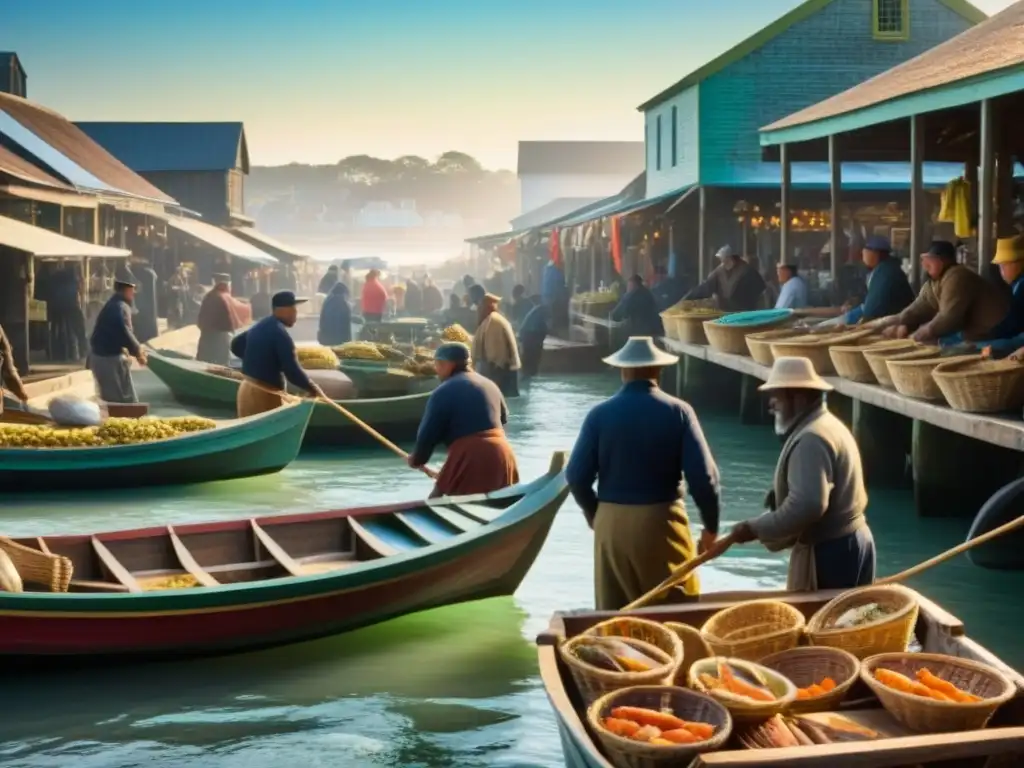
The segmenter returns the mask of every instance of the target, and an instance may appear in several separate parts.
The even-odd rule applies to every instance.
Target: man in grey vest
[[[864,513],[868,500],[858,446],[850,430],[826,408],[826,394],[834,388],[817,375],[810,360],[796,357],[777,357],[767,381],[759,389],[770,394],[770,403],[775,416],[775,430],[784,442],[775,473],[774,487],[768,496],[766,513],[735,526],[732,533],[738,544],[758,539],[772,552],[792,547],[787,588],[791,591],[852,588],[873,583],[875,572],[875,544]]]

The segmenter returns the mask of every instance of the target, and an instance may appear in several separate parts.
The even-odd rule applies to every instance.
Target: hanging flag
[[[554,228],[550,233],[549,242],[549,256],[551,260],[556,266],[561,267],[562,263],[559,232],[558,228]]]
[[[617,273],[621,275],[623,270],[622,264],[620,218],[614,216],[611,221],[611,254],[614,267]]]

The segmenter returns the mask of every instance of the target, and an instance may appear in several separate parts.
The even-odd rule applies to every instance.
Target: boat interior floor
[[[193,587],[212,587],[286,577],[313,576],[347,569],[359,564],[446,542],[490,523],[521,496],[508,496],[477,503],[454,502],[426,503],[382,510],[347,510],[122,531],[91,535],[49,536],[13,539],[18,543],[45,553],[67,557],[74,567],[69,592],[132,593]],[[26,590],[46,591],[48,587],[25,583]]]

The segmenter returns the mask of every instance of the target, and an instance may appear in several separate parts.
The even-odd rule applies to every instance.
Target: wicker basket
[[[951,407],[958,411],[973,413],[996,413],[1020,409],[1024,404],[1024,365],[1011,360],[987,360],[977,356],[969,356],[960,359],[944,362],[935,368],[932,373],[934,380]]]
[[[568,640],[559,647],[561,659],[569,669],[584,701],[588,705],[609,692],[636,685],[668,685],[672,683],[676,671],[683,658],[683,643],[674,632],[655,622],[631,617],[621,617],[599,623],[581,635]],[[586,637],[594,635],[627,638],[645,643],[662,652],[669,661],[648,671],[640,672],[613,672],[599,669],[583,662],[574,655],[573,650],[577,645],[586,641]]]
[[[798,337],[805,337],[807,333],[806,329],[783,328],[773,330],[757,332],[746,336],[746,342],[750,355],[756,362],[769,367],[773,366],[774,359],[771,349],[771,342],[780,340]]]
[[[587,719],[592,732],[596,735],[610,760],[618,768],[652,768],[687,764],[695,755],[722,748],[732,732],[732,719],[727,709],[709,696],[680,687],[656,686],[643,686],[630,688],[606,694],[588,708]],[[648,744],[617,736],[604,728],[603,722],[613,709],[621,706],[640,707],[659,711],[668,710],[681,719],[692,722],[702,722],[715,726],[715,734],[706,741],[669,747]]]
[[[752,661],[758,661],[768,655],[793,648],[798,644],[805,625],[805,618],[797,609],[787,603],[776,600],[756,600],[736,604],[720,611],[707,620],[701,629],[701,635],[714,654]]]
[[[695,662],[691,667],[688,677],[690,687],[702,693],[706,693],[727,708],[736,724],[758,724],[788,709],[795,699],[797,689],[791,681],[779,672],[747,661],[728,658],[714,657]],[[707,689],[699,678],[701,674],[706,673],[717,677],[717,664],[722,660],[733,666],[741,667],[765,680],[769,688],[777,697],[775,701],[767,702],[743,699],[735,696],[719,695]]]
[[[816,612],[807,623],[806,633],[812,645],[844,649],[860,659],[880,653],[905,651],[913,634],[919,611],[917,595],[911,590],[898,585],[883,585],[854,589],[839,595]],[[850,628],[836,628],[832,626],[846,611],[870,603],[877,603],[889,612],[876,621]]]
[[[828,676],[837,684],[834,689],[822,695],[807,699],[795,699],[788,709],[788,713],[803,713],[833,711],[845,697],[859,677],[860,661],[848,652],[837,648],[804,646],[773,654],[760,661],[762,665],[785,676],[798,688],[804,688],[820,682]]]
[[[894,387],[898,393],[905,396],[928,401],[944,401],[944,397],[932,375],[933,370],[942,363],[964,359],[964,356],[940,358],[937,350],[933,348],[929,350],[914,350],[888,358],[884,361]]]
[[[680,639],[683,645],[683,659],[676,671],[675,678],[676,685],[685,686],[687,682],[687,676],[690,668],[694,662],[713,656],[713,652],[703,638],[699,629],[689,625],[675,622],[664,622],[664,626],[674,632]]]
[[[678,340],[684,343],[703,345],[708,345],[708,340],[704,328],[704,322],[722,317],[725,313],[704,311],[699,313],[685,312],[675,316],[675,323]]]
[[[876,382],[884,387],[893,388],[893,384],[886,365],[886,360],[891,357],[919,350],[921,345],[909,340],[898,340],[889,343],[875,345],[865,350],[864,357],[870,368]]]
[[[749,356],[749,350],[746,343],[746,337],[751,334],[782,327],[789,324],[793,321],[793,317],[783,317],[777,320],[755,325],[725,325],[710,321],[706,321],[703,325],[709,344],[716,351],[744,356]]]
[[[861,329],[847,332],[823,335],[807,335],[775,342],[770,345],[774,360],[780,357],[804,357],[811,361],[817,373],[822,376],[828,376],[836,373],[829,351],[830,347],[840,344],[846,345],[860,343],[866,344],[875,341],[871,329]]]
[[[679,320],[681,316],[678,312],[665,311],[660,313],[664,330],[664,336],[669,339],[679,340]]]
[[[67,592],[73,573],[73,565],[69,558],[44,552],[40,550],[25,546],[5,537],[0,537],[0,547],[8,556],[24,582],[45,586],[52,592]]]
[[[861,678],[878,697],[885,709],[898,721],[910,730],[925,733],[954,732],[982,729],[1000,706],[1015,695],[1016,687],[1005,675],[990,666],[962,658],[930,653],[885,653],[864,660],[861,669]],[[944,702],[896,690],[882,684],[875,678],[874,673],[877,668],[885,668],[904,675],[914,680],[919,669],[926,668],[935,675],[967,693],[982,697],[982,701],[974,703]]]

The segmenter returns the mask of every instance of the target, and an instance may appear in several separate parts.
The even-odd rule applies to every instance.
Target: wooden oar
[[[371,426],[334,401],[324,397],[317,396],[314,399],[331,407],[361,428],[380,443],[404,459],[409,458],[409,453],[405,451],[376,430]],[[286,400],[296,401],[303,399],[281,390],[276,390],[260,385],[248,377],[245,382],[259,390]],[[432,479],[438,478],[438,472],[427,466],[417,468]]]
[[[714,545],[697,557],[685,563],[674,571],[670,576],[657,586],[627,605],[621,610],[632,610],[646,605],[656,599],[669,590],[677,586],[692,574],[697,568],[711,560],[720,556],[736,542],[732,533],[716,540]]]

